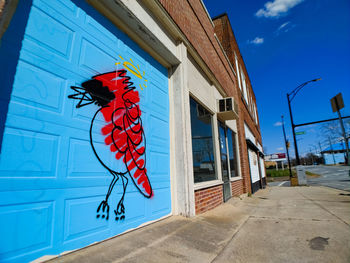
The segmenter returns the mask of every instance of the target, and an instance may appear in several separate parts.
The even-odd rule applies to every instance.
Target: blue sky
[[[268,153],[285,152],[282,131],[280,124],[282,113],[285,117],[286,133],[292,144],[292,133],[286,95],[299,85],[307,81],[320,77],[322,80],[308,84],[297,94],[292,103],[293,118],[296,124],[332,118],[336,118],[338,114],[331,112],[330,99],[341,91],[346,107],[340,111],[343,116],[350,116],[350,0],[273,0],[269,1],[257,0],[244,1],[240,0],[203,0],[205,5],[211,17],[227,12],[249,74],[250,79],[257,99],[257,104],[264,147]],[[299,128],[298,131],[306,131],[305,135],[298,136],[298,146],[300,154],[304,154],[315,148],[319,141],[324,142],[325,138],[320,125]],[[290,147],[291,155],[294,156],[294,147]]]

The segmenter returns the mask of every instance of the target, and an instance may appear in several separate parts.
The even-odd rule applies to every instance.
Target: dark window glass
[[[227,138],[228,142],[229,158],[231,174],[231,177],[235,177],[238,176],[237,166],[236,149],[236,137],[235,139],[236,134],[232,131],[233,130],[227,129]]]
[[[226,110],[228,111],[232,110],[232,101],[229,97],[227,100],[226,98]]]
[[[194,182],[197,183],[216,179],[215,169],[214,154],[213,144],[212,127],[212,115],[203,107],[194,100],[195,99],[190,98],[191,129],[192,133],[192,144],[193,158],[194,178]]]
[[[226,127],[220,122],[218,122],[219,139],[220,143],[221,164],[222,170],[222,177],[224,182],[228,181],[229,180],[229,176],[227,156],[226,134]]]
[[[224,99],[220,99],[222,100],[219,100],[219,108],[220,112],[226,111],[225,110],[225,103]]]

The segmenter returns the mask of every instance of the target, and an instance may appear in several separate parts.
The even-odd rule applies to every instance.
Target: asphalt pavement
[[[324,186],[333,188],[341,190],[350,191],[350,177],[349,175],[350,167],[346,166],[340,166],[312,165],[304,166],[306,171],[309,171],[315,174],[321,175],[318,177],[310,177],[308,176],[307,180],[307,184],[311,186]],[[270,186],[289,187],[291,182],[289,181],[283,181],[269,182],[268,185]]]
[[[350,166],[332,166],[316,165],[314,166],[305,166],[306,170],[319,175],[321,177],[309,178],[307,180],[308,185],[325,186],[347,191],[350,191],[350,178],[349,174]]]
[[[179,216],[173,216],[108,240],[55,258],[51,262],[72,262],[76,263],[103,262],[195,262],[238,263],[273,262],[350,262],[350,196],[348,192],[325,187],[314,186],[310,187],[269,187],[256,193],[250,197],[232,198],[227,202],[212,210],[192,218],[186,218]]]

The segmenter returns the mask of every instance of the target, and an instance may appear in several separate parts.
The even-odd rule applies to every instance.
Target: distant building
[[[275,166],[276,168],[277,170],[279,165],[280,165],[282,169],[284,169],[284,165],[287,161],[286,154],[284,153],[277,153],[273,154],[265,155],[264,159],[265,161],[265,167]]]
[[[346,152],[345,144],[341,142],[341,143],[332,144],[332,145],[322,150],[321,154],[322,154],[324,158],[325,164],[335,164],[346,163],[346,158],[345,160]]]

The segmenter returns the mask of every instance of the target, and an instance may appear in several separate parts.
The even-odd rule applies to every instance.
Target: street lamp
[[[282,126],[284,138],[286,150],[288,162],[289,170],[289,175],[291,180],[292,176],[292,173],[290,160],[289,155],[289,149],[288,151],[289,146],[289,142],[286,138],[285,130],[284,125],[284,117],[282,114],[281,118],[282,122]]]
[[[294,144],[295,150],[295,154],[297,165],[300,165],[299,153],[298,152],[297,144],[295,132],[295,125],[294,125],[292,113],[291,108],[291,102],[299,91],[306,85],[311,82],[315,82],[321,80],[321,78],[317,78],[306,82],[302,84],[295,88],[292,92],[288,93],[287,92],[287,97],[289,109],[291,121],[292,127]]]

